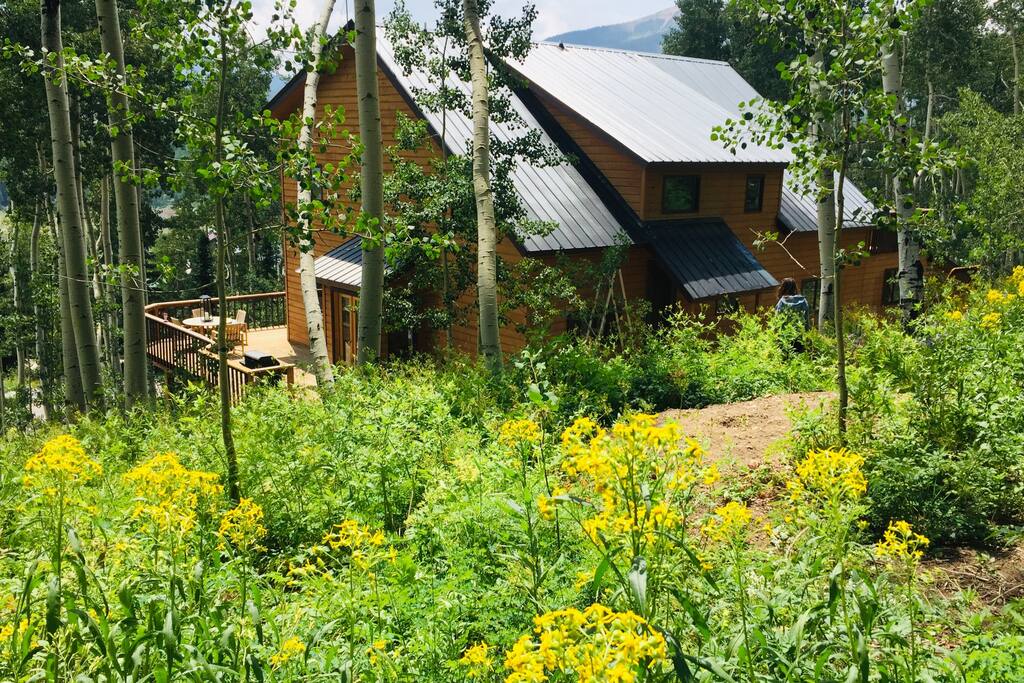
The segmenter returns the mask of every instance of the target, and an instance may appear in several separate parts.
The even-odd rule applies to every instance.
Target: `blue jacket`
[[[802,321],[806,321],[809,311],[809,305],[807,300],[803,295],[797,294],[795,295],[786,295],[780,298],[775,307],[775,311],[778,313],[786,312],[788,314],[798,315]]]

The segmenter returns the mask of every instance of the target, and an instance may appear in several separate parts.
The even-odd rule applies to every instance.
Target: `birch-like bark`
[[[834,258],[837,235],[836,228],[837,222],[835,177],[830,169],[823,169],[817,175],[816,184],[818,192],[817,217],[819,256],[820,289],[817,322],[819,329],[823,327],[827,321],[833,319],[834,309],[835,262]],[[815,138],[825,137],[830,134],[830,122],[818,119],[811,124],[811,135]],[[812,60],[820,66],[825,58],[821,47],[812,56]],[[817,97],[817,89],[812,84],[812,96]]]
[[[217,256],[216,275],[219,319],[217,337],[218,367],[218,382],[220,402],[221,429],[227,467],[227,480],[229,497],[237,504],[240,500],[239,474],[236,451],[232,432],[230,382],[228,359],[229,344],[226,333],[226,323],[228,316],[225,267],[227,246],[227,234],[223,191],[218,191],[215,204],[215,218],[217,234]],[[218,165],[224,162],[224,124],[227,102],[228,47],[223,25],[218,25],[220,49],[218,84],[218,100],[215,124],[215,159]]]
[[[309,182],[298,182],[297,203],[299,207],[299,271],[300,287],[306,320],[308,342],[318,386],[323,387],[331,386],[335,380],[328,353],[324,328],[324,318],[316,287],[313,230],[308,209],[312,199],[312,189]],[[313,145],[312,139],[316,113],[320,63],[328,24],[335,4],[334,0],[325,0],[318,22],[315,27],[311,52],[311,69],[307,71],[303,98],[302,125],[297,143],[300,149],[309,152]]]
[[[30,279],[33,285],[32,292],[32,312],[34,324],[34,345],[40,383],[40,401],[43,419],[48,421],[51,417],[52,399],[51,369],[47,356],[47,341],[46,328],[43,324],[39,293],[34,288],[35,283],[39,281],[40,249],[40,243],[42,224],[42,201],[37,199],[37,218],[34,222],[30,240],[29,261]]]
[[[79,358],[75,345],[74,327],[72,323],[72,317],[68,284],[68,278],[64,275],[67,271],[63,242],[58,235],[56,216],[54,216],[50,226],[57,253],[57,268],[59,284],[59,299],[62,361],[65,384],[65,406],[66,416],[70,417],[74,412],[85,413],[87,406],[79,363]]]
[[[123,323],[123,384],[126,406],[130,408],[147,397],[147,360],[145,311],[143,253],[139,213],[138,194],[128,175],[135,170],[134,138],[129,119],[129,102],[123,88],[116,87],[107,94],[108,120],[112,132],[116,131],[111,140],[111,154],[114,165],[113,186],[116,205]],[[96,9],[102,50],[114,65],[119,83],[123,84],[126,78],[124,52],[116,0],[96,0]],[[126,173],[118,173],[118,167],[122,167]]]
[[[382,232],[384,227],[383,202],[383,152],[377,70],[375,10],[374,0],[357,0],[354,8],[356,77],[360,136],[363,147],[360,176],[362,211],[367,224],[375,218],[378,230]],[[375,242],[363,240],[361,283],[358,311],[357,362],[360,366],[380,358],[383,305],[384,255],[382,239]]]
[[[898,251],[898,283],[900,303],[905,323],[910,321],[923,297],[923,274],[920,259],[920,247],[910,228],[910,221],[914,213],[913,197],[909,191],[911,184],[904,169],[897,169],[892,178],[893,195],[896,211]],[[883,89],[887,96],[894,98],[896,102],[890,127],[890,137],[893,144],[899,146],[905,144],[906,132],[905,125],[899,121],[903,114],[903,87],[899,52],[896,44],[889,44],[883,51],[881,57]]]
[[[472,166],[474,191],[476,203],[478,241],[477,252],[477,277],[480,348],[486,367],[497,374],[502,370],[502,357],[497,300],[497,230],[490,176],[489,129],[489,90],[486,59],[480,25],[479,9],[476,0],[463,0],[464,20],[472,87],[473,153]]]
[[[49,66],[43,70],[50,125],[54,175],[56,182],[58,202],[58,214],[64,249],[64,269],[60,274],[67,292],[67,307],[76,348],[84,401],[75,403],[86,407],[99,406],[102,402],[102,388],[100,374],[100,362],[91,305],[79,200],[76,186],[71,127],[66,86],[63,75],[60,5],[59,0],[40,0],[42,48]],[[69,397],[75,398],[69,385]]]
[[[109,175],[102,178],[101,185],[100,238],[104,263],[111,269],[116,269],[117,263],[114,259],[111,236],[110,211],[110,199],[112,180]],[[116,341],[117,316],[112,307],[108,306],[106,317],[106,321],[108,332],[108,344],[109,362],[115,373],[123,372],[121,358]],[[104,290],[107,302],[112,302],[114,298],[114,293],[109,281],[104,284]]]

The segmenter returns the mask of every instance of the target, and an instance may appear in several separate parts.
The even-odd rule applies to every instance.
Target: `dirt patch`
[[[931,573],[935,588],[943,595],[950,596],[970,591],[974,593],[978,603],[997,608],[1024,596],[1024,546],[1018,544],[1006,549],[987,552],[966,548],[940,548],[924,562],[924,567]]]
[[[712,459],[729,461],[749,467],[756,467],[781,450],[793,427],[788,414],[791,409],[802,405],[818,408],[833,397],[829,392],[813,392],[775,395],[738,403],[722,404],[699,409],[665,411],[661,415],[663,419],[678,422],[686,435],[697,439],[704,445]]]

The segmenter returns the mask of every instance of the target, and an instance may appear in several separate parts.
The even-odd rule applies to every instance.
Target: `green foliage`
[[[1024,372],[1018,352],[1022,339],[1020,284],[1024,270],[1018,269],[1013,277],[987,288],[948,289],[935,307],[915,324],[915,337],[903,331],[898,324],[861,316],[855,324],[851,380],[852,409],[848,445],[866,456],[871,504],[868,517],[877,530],[891,519],[907,519],[938,543],[990,543],[999,525],[1020,523],[1024,503],[1023,412],[1018,395]],[[821,416],[809,416],[798,428],[807,439],[798,443],[833,444],[836,435],[820,423]]]

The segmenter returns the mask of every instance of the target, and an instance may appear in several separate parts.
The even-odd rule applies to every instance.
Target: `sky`
[[[615,0],[533,0],[539,12],[534,27],[534,36],[537,40],[568,31],[628,21],[654,13],[672,5],[672,0],[633,0],[626,2]],[[413,16],[422,22],[430,22],[436,17],[432,0],[406,0],[406,4]],[[312,25],[321,7],[321,0],[299,0],[296,14],[303,26]],[[253,0],[256,23],[265,25],[269,23],[274,7],[274,0]],[[517,14],[524,4],[523,0],[495,0],[493,13],[508,15]],[[332,20],[332,28],[344,24],[351,12],[352,0],[338,0]],[[378,0],[376,7],[378,15],[382,18],[391,11],[395,0]]]

